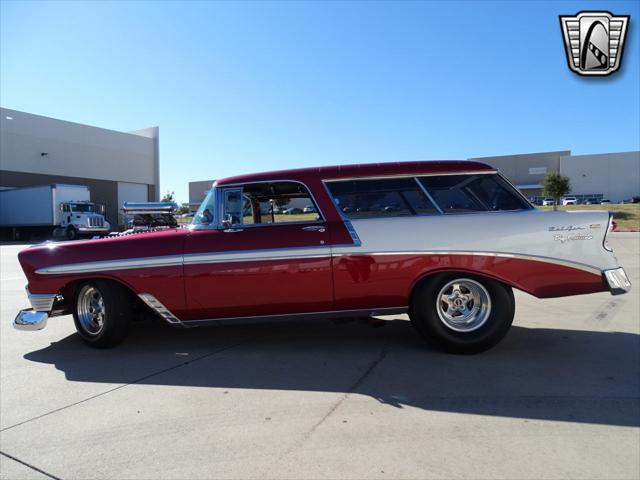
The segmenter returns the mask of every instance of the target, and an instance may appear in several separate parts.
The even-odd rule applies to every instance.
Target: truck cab
[[[89,201],[71,201],[69,202],[60,202],[58,210],[58,227],[54,231],[54,236],[65,236],[71,240],[77,238],[81,235],[96,235],[103,234],[109,231],[111,225],[106,220],[100,210],[104,210],[101,206]]]

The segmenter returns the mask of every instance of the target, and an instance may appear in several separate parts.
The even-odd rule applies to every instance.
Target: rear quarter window
[[[395,217],[428,214],[437,214],[438,210],[429,199],[414,178],[394,178],[390,179],[370,180],[353,180],[328,182],[327,187],[338,209],[347,217],[351,219]]]
[[[420,177],[419,180],[444,213],[461,213],[491,211],[508,211],[530,209],[531,205],[527,202],[505,181],[498,174],[484,174],[480,175],[460,175],[430,176]]]

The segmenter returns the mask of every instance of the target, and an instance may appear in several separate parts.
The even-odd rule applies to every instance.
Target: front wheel
[[[131,297],[128,291],[118,283],[102,280],[97,280],[92,282],[87,282],[79,286],[75,298],[73,313],[74,322],[78,333],[85,342],[91,346],[98,348],[108,348],[116,345],[122,341],[127,334],[133,308]]]
[[[66,230],[66,236],[68,240],[74,240],[78,238],[78,232],[76,228],[72,226],[68,226]]]
[[[486,278],[460,273],[443,273],[427,279],[418,285],[414,291],[410,313],[412,322],[418,331],[427,341],[448,352],[467,354],[482,352],[496,345],[507,333],[512,323],[515,312],[515,302],[511,288],[503,284]]]

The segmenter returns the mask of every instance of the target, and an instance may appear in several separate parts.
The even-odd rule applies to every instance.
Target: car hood
[[[37,275],[36,271],[50,267],[75,264],[81,263],[160,256],[182,255],[184,248],[184,241],[190,230],[183,228],[177,228],[160,231],[153,231],[137,233],[126,235],[115,235],[97,239],[61,242],[48,242],[32,246],[21,251],[17,256],[28,280]]]

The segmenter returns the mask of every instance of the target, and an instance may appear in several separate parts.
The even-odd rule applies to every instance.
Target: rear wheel
[[[413,296],[411,308],[411,320],[418,331],[427,341],[448,352],[468,354],[482,352],[496,345],[507,333],[512,323],[515,311],[515,301],[510,287],[492,280],[462,273],[442,273],[428,279],[417,286]]]
[[[122,341],[127,333],[129,324],[133,311],[133,304],[129,292],[122,286],[113,282],[101,280],[81,284],[77,291],[74,304],[73,316],[75,325],[78,333],[87,344],[97,348],[108,348],[116,345]]]

